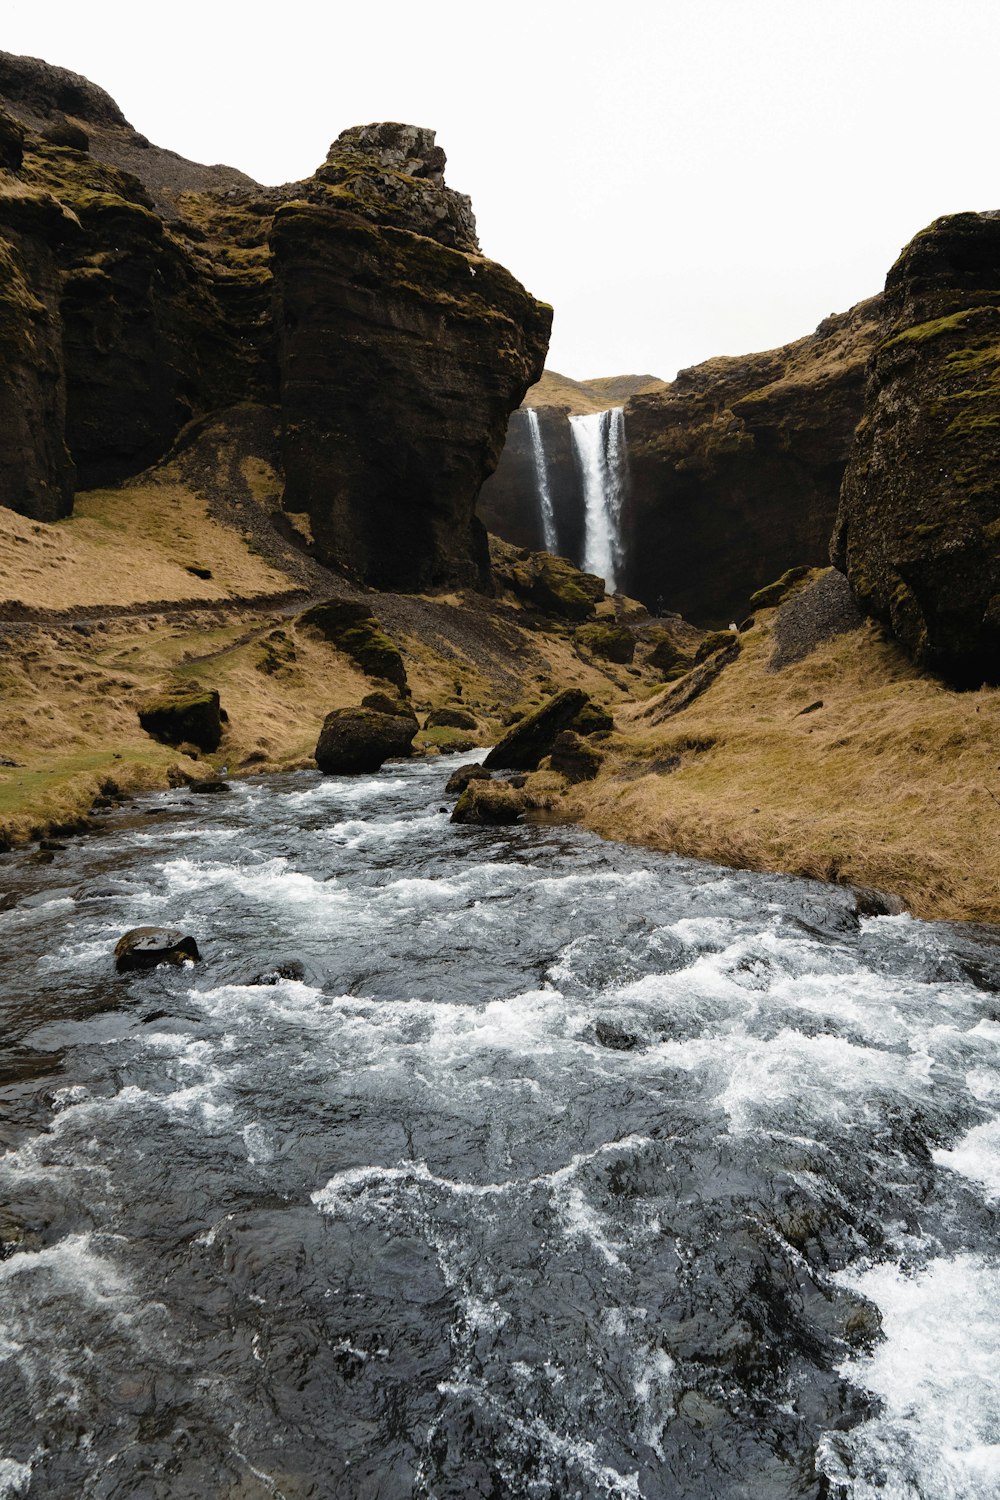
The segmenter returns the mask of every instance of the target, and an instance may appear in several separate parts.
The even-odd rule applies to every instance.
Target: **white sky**
[[[86,75],[112,93],[136,128],[196,161],[227,162],[268,183],[311,173],[341,128],[391,118],[435,127],[449,158],[448,182],[472,196],[483,248],[556,309],[549,366],[576,378],[639,371],[671,377],[678,368],[721,353],[739,354],[789,341],[878,288],[902,244],[931,219],[949,211],[1000,207],[997,100],[1000,74],[1000,4],[995,0],[499,0],[349,0],[220,3],[216,0],[0,0],[0,48],[39,56]]]

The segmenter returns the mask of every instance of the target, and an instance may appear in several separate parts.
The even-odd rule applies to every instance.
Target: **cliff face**
[[[907,246],[887,277],[877,348],[870,368],[864,414],[844,483],[832,554],[834,565],[846,573],[860,606],[885,624],[917,661],[961,687],[1000,681],[1000,261],[1000,215],[966,213],[937,220]]]
[[[389,588],[472,582],[489,568],[482,530],[474,521],[474,505],[483,480],[499,460],[509,413],[538,374],[549,335],[550,311],[533,301],[505,270],[480,256],[468,200],[443,186],[443,155],[430,132],[385,125],[375,130],[346,132],[334,145],[305,202],[285,204],[276,212],[271,238],[276,280],[282,410],[285,418],[286,509],[308,512],[321,556],[353,575]]]
[[[488,531],[517,546],[537,551],[545,546],[539,502],[538,479],[527,412],[523,410],[512,413],[498,469],[483,486],[476,511]],[[567,409],[557,406],[541,406],[536,409],[547,479],[555,519],[559,553],[578,565],[582,563],[584,547],[584,515],[580,475],[574,455]]]
[[[749,595],[795,564],[824,564],[854,430],[861,415],[865,366],[877,334],[878,298],[824,321],[814,334],[782,348],[742,358],[718,358],[684,371],[662,391],[635,395],[626,403],[626,427],[631,477],[631,512],[627,537],[626,591],[650,603],[662,596],[670,607],[701,624],[721,625],[744,615]]]
[[[10,375],[0,396],[0,503],[42,520],[69,513],[75,479],[80,488],[121,480],[163,457],[187,420],[246,399],[279,404],[287,477],[284,506],[309,513],[319,557],[364,582],[413,589],[481,580],[489,566],[473,510],[478,488],[499,457],[508,414],[541,371],[551,317],[508,273],[479,255],[469,200],[444,187],[444,156],[430,131],[393,124],[344,132],[315,176],[285,189],[264,189],[228,167],[202,167],[153,146],[130,127],[108,96],[84,79],[33,59],[0,56],[0,328]]]

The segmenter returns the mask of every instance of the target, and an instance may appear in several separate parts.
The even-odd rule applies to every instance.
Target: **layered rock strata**
[[[939,219],[913,239],[888,274],[863,417],[845,478],[832,550],[833,564],[846,574],[859,607],[884,623],[918,663],[963,688],[1000,680],[1000,215],[966,213]]]

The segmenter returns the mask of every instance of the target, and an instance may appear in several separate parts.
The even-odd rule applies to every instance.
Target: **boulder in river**
[[[488,781],[492,779],[491,772],[479,763],[472,763],[457,768],[450,776],[445,787],[446,794],[458,794],[464,791],[467,785],[472,781]]]
[[[152,926],[141,926],[126,932],[119,940],[115,948],[116,969],[121,972],[151,969],[161,964],[179,965],[187,961],[198,961],[201,955],[195,939],[179,930]]]
[[[324,775],[364,773],[378,770],[388,758],[410,755],[413,738],[417,730],[417,721],[414,715],[388,714],[370,708],[338,708],[326,716],[315,752],[315,759],[320,770]]]
[[[451,822],[469,824],[498,825],[515,823],[526,809],[527,803],[522,793],[503,782],[472,780],[465,787],[451,815]]]
[[[484,762],[485,767],[535,771],[543,758],[550,753],[557,736],[565,730],[573,729],[579,734],[588,734],[612,728],[613,720],[609,712],[599,705],[593,703],[582,689],[567,687],[516,723],[489,753]]]

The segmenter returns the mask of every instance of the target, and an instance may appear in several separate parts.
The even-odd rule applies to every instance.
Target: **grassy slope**
[[[252,754],[256,771],[308,764],[324,717],[333,708],[357,703],[377,686],[312,629],[294,622],[302,603],[288,604],[289,590],[304,590],[303,579],[278,567],[282,547],[268,552],[267,517],[273,485],[261,475],[262,507],[244,498],[234,526],[212,518],[206,498],[184,478],[183,466],[165,465],[116,490],[80,496],[75,515],[54,525],[41,526],[0,508],[0,606],[16,601],[57,616],[4,624],[0,607],[0,756],[19,764],[0,768],[0,841],[19,842],[80,818],[109,780],[122,790],[160,786],[179,776],[204,775],[227,763],[233,772]],[[448,704],[471,707],[483,722],[485,739],[497,736],[501,717],[516,704],[530,705],[561,686],[579,682],[605,701],[621,701],[637,679],[628,670],[586,660],[574,650],[569,629],[555,621],[539,632],[512,601],[490,601],[474,595],[424,599],[372,594],[365,597],[403,653],[417,710]],[[218,689],[230,721],[218,753],[194,762],[142,732],[135,705],[147,693],[180,678]],[[308,588],[316,596],[344,593],[348,586],[316,569]],[[212,571],[205,581],[187,571],[188,563]],[[138,604],[143,612],[121,616],[115,608]],[[447,731],[430,736],[450,748]]]
[[[597,782],[569,793],[566,808],[601,833],[738,866],[865,883],[900,895],[918,916],[1000,922],[1000,691],[992,688],[959,695],[920,675],[872,624],[834,638],[776,674],[768,672],[776,610],[761,611],[738,659],[689,708],[656,724],[658,696],[617,712],[615,748]],[[650,762],[666,762],[679,755],[679,768],[649,771]],[[804,715],[802,710],[821,698],[823,708]]]

